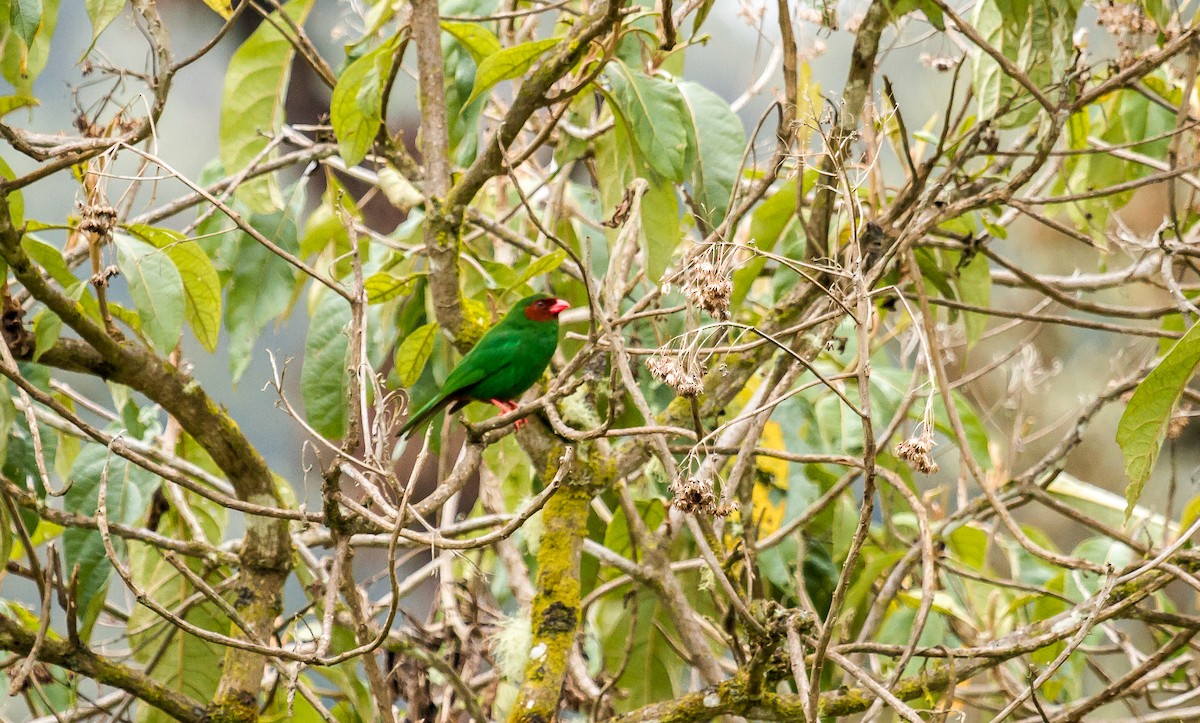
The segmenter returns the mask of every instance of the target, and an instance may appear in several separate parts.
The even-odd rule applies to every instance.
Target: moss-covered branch
[[[85,315],[78,304],[48,282],[21,246],[22,231],[13,226],[7,202],[0,204],[0,255],[26,290],[77,333],[95,352],[79,362],[102,366],[105,378],[129,386],[163,407],[202,446],[231,483],[239,500],[262,506],[282,505],[269,466],[228,414],[217,405],[194,379],[140,343],[114,337],[100,324]],[[282,603],[282,588],[290,568],[291,549],[285,520],[248,515],[246,534],[239,554],[241,574],[236,596],[240,612],[260,639],[269,639]],[[257,700],[265,664],[263,656],[230,647],[226,655],[220,685],[209,710],[215,720],[256,720]],[[238,637],[245,634],[235,628],[230,632]]]
[[[567,481],[549,501],[543,511],[544,529],[541,535],[537,558],[536,592],[531,609],[531,647],[523,686],[509,716],[510,723],[545,723],[554,719],[568,665],[568,658],[579,628],[581,613],[580,559],[583,540],[586,536],[589,505],[595,492],[613,478],[611,469],[601,468],[595,459],[582,456],[568,474]],[[556,470],[548,469],[546,479],[551,478]],[[549,459],[556,465],[557,455]]]
[[[860,117],[870,93],[875,73],[875,64],[881,36],[891,17],[890,3],[883,0],[873,0],[866,12],[857,32],[846,83],[843,89],[843,102],[833,129],[826,141],[827,146],[820,164],[820,177],[824,179],[840,179],[838,170],[849,156],[851,143],[858,127]],[[807,229],[806,255],[810,258],[822,258],[833,255],[833,249],[828,248],[828,239],[835,199],[840,190],[836,181],[824,180],[815,188]]]
[[[509,109],[475,161],[443,195],[438,192],[442,179],[426,178],[427,215],[424,227],[424,238],[431,265],[430,287],[435,313],[440,324],[450,332],[458,344],[469,347],[483,330],[468,326],[462,312],[458,277],[459,247],[467,206],[487,181],[504,171],[506,153],[537,109],[545,106],[554,86],[576,67],[591,43],[616,28],[626,4],[626,0],[605,0],[596,4],[576,22],[568,33],[522,83]],[[446,115],[440,84],[442,80],[433,77],[435,70],[440,70],[440,46],[435,43],[431,46],[438,54],[438,61],[427,60],[430,76],[427,80],[422,69],[422,93],[423,116],[430,113]],[[444,119],[431,118],[423,122],[423,132],[439,128]],[[416,3],[414,10],[414,36],[421,37],[417,25],[421,3]],[[433,13],[433,30],[439,33],[435,7]],[[418,53],[423,52],[418,39]]]
[[[122,689],[148,704],[181,721],[205,721],[210,720],[202,704],[151,679],[143,673],[98,655],[85,646],[74,646],[51,635],[39,643],[37,658],[41,662],[58,666],[103,684]],[[9,617],[0,615],[0,649],[26,656],[34,645],[36,634]]]

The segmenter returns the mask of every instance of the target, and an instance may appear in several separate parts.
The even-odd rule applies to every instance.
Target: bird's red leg
[[[488,400],[500,409],[502,414],[513,411],[518,408],[518,403],[497,399]],[[522,418],[523,419],[517,419],[514,423],[514,427],[518,430],[522,429],[525,425],[526,420]]]

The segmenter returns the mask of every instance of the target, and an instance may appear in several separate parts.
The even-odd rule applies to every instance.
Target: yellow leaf
[[[206,5],[224,19],[228,19],[232,14],[232,0],[203,0]]]

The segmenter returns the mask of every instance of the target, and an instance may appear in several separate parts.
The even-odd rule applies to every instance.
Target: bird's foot
[[[490,402],[501,410],[501,414],[505,414],[513,411],[517,409],[519,405],[515,402],[497,399],[491,399]],[[523,417],[514,421],[514,426],[517,431],[525,427],[526,421]]]

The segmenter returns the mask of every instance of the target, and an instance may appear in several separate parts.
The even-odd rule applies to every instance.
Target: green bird
[[[566,301],[538,293],[520,300],[501,321],[487,332],[451,371],[439,393],[412,415],[399,431],[401,437],[407,438],[415,428],[449,404],[451,413],[473,401],[486,401],[498,406],[503,414],[517,408],[516,400],[539,380],[550,361],[557,346],[559,326],[558,315],[570,306]],[[523,426],[524,420],[517,420],[517,428]]]

